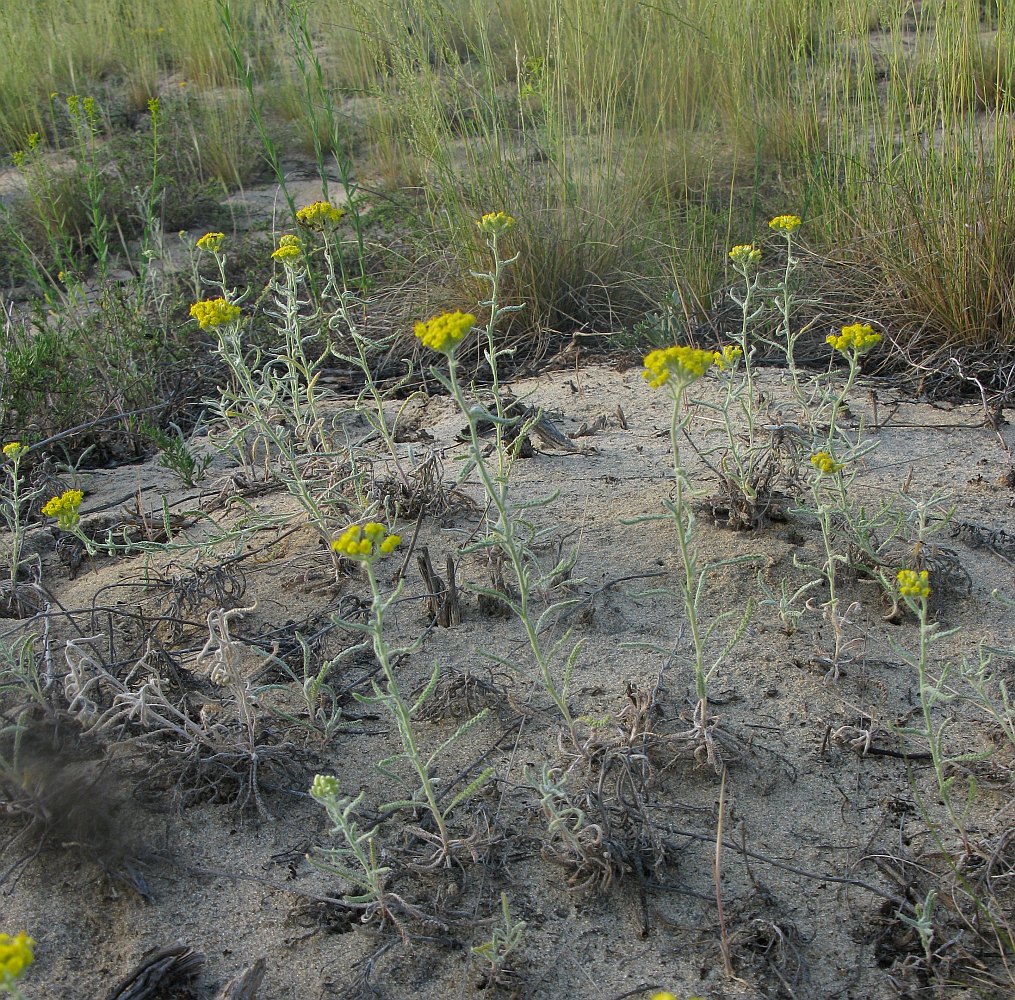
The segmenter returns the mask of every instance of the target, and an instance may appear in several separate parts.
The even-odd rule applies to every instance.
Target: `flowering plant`
[[[336,226],[346,214],[344,209],[336,207],[327,201],[317,201],[296,211],[296,218],[298,223],[309,230],[322,231],[326,228]]]
[[[802,224],[800,216],[789,214],[784,214],[775,217],[769,221],[769,228],[789,234],[796,230]]]
[[[66,530],[72,530],[79,523],[80,519],[79,509],[84,495],[81,490],[72,489],[66,491],[59,497],[53,497],[42,508],[43,515],[56,518],[61,529]]]
[[[297,236],[291,234],[287,234],[280,237],[278,246],[271,255],[273,259],[286,264],[290,264],[301,257],[303,253],[303,249],[301,241]]]
[[[477,319],[473,314],[456,311],[438,315],[425,322],[417,323],[414,329],[415,336],[426,346],[441,353],[450,354],[472,329]]]
[[[384,525],[378,522],[368,522],[365,526],[353,525],[346,529],[340,537],[332,542],[332,550],[347,558],[362,561],[371,561],[391,553],[401,543],[401,535],[387,532]]]
[[[508,232],[515,224],[515,219],[511,216],[502,211],[485,213],[476,223],[477,227],[483,235],[494,237]]]
[[[843,326],[839,335],[831,334],[826,338],[826,343],[844,355],[852,353],[857,356],[865,354],[881,341],[881,335],[875,332],[872,327],[866,324],[855,323],[847,326]]]
[[[758,264],[762,258],[761,250],[757,248],[752,244],[741,244],[733,247],[729,253],[729,258],[742,269]]]
[[[649,384],[651,388],[658,388],[669,383],[674,388],[681,389],[701,377],[716,360],[714,352],[683,346],[677,346],[669,348],[654,350],[645,356],[642,376]]]
[[[198,323],[202,330],[210,329],[231,323],[238,319],[242,313],[239,306],[231,303],[222,297],[197,301],[190,308],[190,314]]]
[[[216,253],[220,250],[224,237],[224,233],[220,232],[207,232],[196,241],[197,248],[210,253]]]
[[[20,997],[15,982],[33,962],[35,941],[23,931],[13,937],[5,933],[0,933],[0,992],[5,992],[16,997]]]

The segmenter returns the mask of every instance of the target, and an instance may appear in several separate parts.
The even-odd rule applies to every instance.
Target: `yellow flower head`
[[[196,243],[197,248],[210,253],[217,253],[220,249],[222,243],[224,239],[224,233],[220,232],[208,232],[199,238]]]
[[[668,991],[662,991],[653,994],[651,1000],[677,1000],[676,996],[672,993]]]
[[[42,507],[42,515],[49,517],[56,517],[60,529],[69,530],[76,526],[80,520],[79,510],[84,494],[79,489],[66,490],[60,497],[53,497]]]
[[[652,388],[658,388],[671,381],[681,387],[690,383],[701,377],[715,361],[715,352],[683,346],[676,346],[671,348],[654,350],[645,356],[643,376]]]
[[[774,230],[781,231],[788,234],[800,227],[801,223],[801,218],[796,215],[785,214],[777,216],[770,220],[769,227]]]
[[[149,113],[153,119],[157,119],[160,113],[160,100],[157,96],[149,99],[147,104]]]
[[[13,461],[17,461],[29,450],[28,447],[20,442],[11,442],[4,445],[2,449],[3,455]]]
[[[499,236],[509,231],[515,224],[515,218],[501,211],[484,214],[476,224],[482,234],[488,236]]]
[[[828,451],[820,451],[811,455],[810,460],[813,467],[822,475],[831,475],[839,472],[843,468],[842,464],[836,461]]]
[[[347,558],[359,561],[371,562],[380,557],[388,555],[401,543],[401,536],[394,534],[388,534],[384,525],[378,522],[368,522],[365,526],[353,525],[346,529],[340,537],[332,542],[331,546],[334,551]]]
[[[414,330],[415,335],[425,346],[442,353],[451,354],[460,341],[467,336],[476,322],[476,318],[473,314],[456,311],[451,313],[444,313],[434,317],[424,323],[416,323]]]
[[[310,793],[312,797],[318,800],[328,800],[337,796],[339,787],[338,779],[335,776],[316,774],[310,789]]]
[[[190,315],[197,320],[201,329],[209,329],[235,321],[240,317],[241,313],[240,307],[230,303],[220,296],[214,299],[202,300],[193,304],[190,309]]]
[[[728,345],[723,347],[720,351],[713,352],[713,360],[720,370],[724,372],[732,368],[743,355],[743,350],[738,346]]]
[[[317,201],[296,211],[297,222],[305,228],[316,231],[322,231],[329,227],[333,227],[339,223],[346,213],[344,209],[336,207],[327,201]]]
[[[301,257],[303,252],[302,244],[298,236],[289,234],[281,236],[278,247],[272,254],[272,258],[283,263],[290,264]]]
[[[34,960],[34,951],[35,941],[23,931],[14,937],[4,933],[0,933],[0,987],[11,986],[23,973]]]
[[[918,572],[912,570],[902,569],[897,574],[897,583],[901,597],[911,597],[925,600],[930,597],[931,590],[928,579],[928,574],[926,570]]]
[[[736,264],[743,268],[747,268],[760,262],[761,256],[761,250],[753,246],[752,244],[734,246],[729,253],[729,258]]]
[[[834,349],[845,355],[853,353],[857,356],[865,354],[880,342],[882,336],[875,332],[869,325],[856,323],[848,326],[843,326],[840,335],[830,334],[825,341]]]

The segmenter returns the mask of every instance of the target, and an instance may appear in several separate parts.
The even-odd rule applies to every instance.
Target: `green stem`
[[[16,455],[13,459],[13,467],[10,473],[11,480],[10,503],[11,511],[8,520],[12,537],[10,562],[11,602],[12,608],[15,603],[18,573],[20,566],[24,532],[21,519],[21,513],[22,500],[21,496],[20,455]]]
[[[566,703],[564,693],[557,688],[529,611],[529,572],[524,560],[524,553],[515,536],[509,501],[509,486],[503,458],[499,462],[500,472],[497,477],[492,476],[483,457],[478,433],[476,416],[466,400],[457,376],[457,361],[453,352],[449,357],[449,379],[454,399],[467,420],[470,438],[470,451],[484,490],[497,512],[497,520],[493,527],[493,534],[509,559],[519,590],[517,612],[524,628],[545,688],[567,724],[572,740],[577,743],[575,724]],[[504,451],[501,442],[503,416],[498,402],[498,415],[496,420],[498,453]],[[495,360],[491,349],[490,356],[494,373],[494,387],[497,385]],[[492,344],[492,333],[488,327],[488,335]]]
[[[367,349],[369,342],[361,335],[355,318],[350,307],[350,296],[338,242],[333,253],[330,235],[324,232],[324,253],[328,274],[327,284],[322,294],[322,301],[330,290],[334,292],[339,313],[355,345],[360,368],[363,374],[365,386],[371,397],[376,415],[376,421],[372,423],[381,436],[395,467],[396,472],[403,484],[408,485],[409,479],[402,465],[392,429],[388,426],[383,407],[384,398],[375,380]],[[341,274],[341,282],[336,270],[335,261],[337,257]]]
[[[685,492],[687,484],[685,471],[680,461],[680,436],[688,421],[680,415],[684,386],[678,385],[673,395],[674,400],[670,432],[675,484],[672,508],[676,528],[677,540],[684,575],[682,593],[685,615],[691,635],[695,659],[695,687],[704,718],[707,707],[707,686],[704,665],[704,651],[696,611],[696,601],[699,575],[691,541],[693,515],[686,509]]]
[[[383,635],[385,609],[397,598],[401,588],[401,583],[387,601],[382,597],[371,561],[367,560],[365,565],[372,596],[371,614],[372,622],[370,628],[375,656],[385,675],[387,686],[384,702],[395,717],[406,757],[410,760],[420,779],[429,810],[438,827],[443,849],[446,855],[451,847],[443,813],[439,806],[428,770],[423,762],[415,739],[410,712],[400,692]]]

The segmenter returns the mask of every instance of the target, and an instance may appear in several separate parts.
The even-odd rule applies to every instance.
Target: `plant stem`
[[[366,561],[365,566],[372,595],[370,631],[374,654],[384,673],[387,687],[380,698],[395,718],[405,754],[417,772],[429,810],[438,828],[446,866],[450,866],[450,842],[443,813],[439,805],[428,768],[422,759],[415,737],[410,711],[400,692],[383,634],[385,610],[397,599],[403,584],[400,580],[392,595],[385,600],[382,595],[370,561]]]

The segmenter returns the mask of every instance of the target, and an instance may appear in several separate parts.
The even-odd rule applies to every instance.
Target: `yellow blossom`
[[[672,993],[668,991],[662,991],[653,994],[651,1000],[677,1000],[676,996]]]
[[[241,313],[240,307],[230,303],[220,296],[214,299],[202,300],[193,304],[190,309],[190,315],[197,320],[201,329],[208,329],[235,321],[240,317]]]
[[[468,335],[477,320],[473,314],[456,311],[436,316],[424,323],[416,323],[414,330],[415,336],[426,346],[441,353],[450,354],[461,340]]]
[[[317,231],[323,231],[327,227],[337,225],[345,215],[345,209],[334,206],[329,201],[317,201],[296,211],[297,222],[306,228]]]
[[[60,529],[69,530],[76,526],[80,520],[79,510],[84,494],[78,489],[67,490],[59,497],[53,497],[42,507],[42,515],[49,517],[56,517]]]
[[[224,238],[224,233],[220,232],[208,232],[199,238],[196,243],[197,248],[212,253],[218,253]]]
[[[781,231],[787,233],[791,233],[801,225],[801,220],[799,216],[795,215],[786,214],[777,216],[770,220],[769,225],[770,229]]]
[[[515,219],[511,216],[502,211],[485,213],[476,224],[481,233],[488,236],[499,236],[510,230],[515,224]]]
[[[753,244],[735,245],[729,253],[730,259],[736,264],[746,268],[759,262],[761,258],[761,250],[753,246]]]
[[[838,472],[843,468],[842,464],[836,461],[828,451],[820,451],[811,455],[810,460],[813,467],[820,473],[824,475],[831,475]]]
[[[4,445],[2,449],[3,455],[13,461],[17,461],[29,450],[28,447],[20,442],[15,441]]]
[[[339,786],[338,779],[334,776],[328,775],[316,774],[310,789],[310,793],[312,797],[318,800],[328,800],[337,796]]]
[[[34,951],[35,941],[23,931],[13,937],[5,933],[0,933],[0,988],[10,987],[34,961]]]
[[[291,263],[300,258],[303,252],[302,244],[298,236],[290,234],[280,236],[279,245],[271,255],[273,259],[285,263]]]
[[[701,377],[715,361],[714,352],[683,346],[676,346],[671,348],[654,350],[645,356],[643,376],[652,388],[658,388],[672,380],[680,386],[688,384]]]
[[[925,600],[930,597],[931,590],[928,579],[928,572],[925,570],[918,572],[911,570],[904,569],[897,572],[897,580],[900,596],[905,597],[911,597]]]
[[[726,345],[719,351],[713,352],[713,360],[720,370],[724,372],[733,367],[736,363],[743,355],[743,350],[738,346],[730,345]]]
[[[851,352],[858,356],[866,353],[879,343],[881,339],[881,335],[875,332],[869,325],[857,323],[843,327],[840,335],[830,334],[826,339],[826,343],[836,350],[847,356]]]
[[[401,536],[394,534],[388,534],[384,525],[378,522],[368,522],[365,526],[353,525],[346,529],[340,537],[332,542],[332,550],[347,558],[370,562],[379,557],[390,554],[401,543]]]

